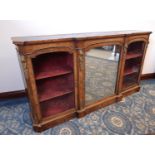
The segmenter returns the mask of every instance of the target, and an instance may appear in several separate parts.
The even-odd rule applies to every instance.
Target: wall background
[[[128,20],[102,20],[99,18],[94,18],[93,23],[92,20],[88,18],[88,20],[84,22],[86,23],[73,21],[67,22],[65,22],[65,19],[55,21],[54,23],[52,20],[45,20],[39,21],[31,20],[0,20],[0,93],[3,92],[11,91],[20,90],[24,89],[24,87],[22,79],[16,52],[15,47],[12,43],[11,38],[11,37],[16,36],[38,35],[42,35],[70,33],[101,31],[105,31],[128,30],[148,30],[154,32],[152,35],[151,33],[150,42],[144,64],[143,73],[143,74],[155,72],[155,24],[155,20],[146,21]]]
[[[14,46],[11,43],[10,36],[15,36],[47,34],[64,33],[80,32],[113,30],[130,29],[142,29],[155,31],[155,22],[147,20],[155,20],[155,9],[154,0],[75,0],[11,0],[0,0],[0,19],[3,20],[24,20],[34,19],[43,20],[47,19],[48,21],[33,22],[27,21],[0,21],[0,92],[10,91],[23,89],[23,85]],[[28,136],[20,136],[13,138],[10,136],[1,136],[0,139],[1,152],[4,154],[19,155],[24,152],[24,155],[30,154],[31,153],[40,155],[45,154],[49,154],[52,145],[52,153],[59,154],[67,153],[69,155],[73,154],[78,155],[82,152],[90,155],[106,153],[109,155],[124,155],[125,152],[127,155],[136,154],[144,155],[149,154],[153,154],[154,150],[154,136],[141,136],[137,137],[123,136],[105,136],[103,138],[100,136],[77,136],[73,138],[70,136],[52,136],[52,141],[50,136],[35,136],[35,138]],[[152,34],[143,72],[147,73],[155,71],[155,59],[154,54],[155,36]],[[34,147],[34,143],[38,148]],[[25,149],[26,145],[29,149]],[[16,148],[18,143],[18,149]],[[117,149],[121,147],[121,149]]]

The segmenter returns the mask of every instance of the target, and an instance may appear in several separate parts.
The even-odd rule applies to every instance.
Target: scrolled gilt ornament
[[[79,58],[80,70],[83,71],[84,71],[84,53],[80,48],[79,51]]]
[[[23,56],[21,56],[21,60],[24,71],[26,79],[27,78],[28,72],[27,65],[25,59],[25,57]]]

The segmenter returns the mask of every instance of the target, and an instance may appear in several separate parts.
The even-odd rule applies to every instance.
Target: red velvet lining
[[[50,53],[38,56],[38,57],[33,60],[33,62],[35,77],[37,79],[41,79],[43,78],[56,76],[72,72],[73,70],[73,65],[72,54],[70,54],[66,52],[60,52],[58,53]]]
[[[73,55],[66,52],[59,52],[55,53],[51,53],[40,55],[33,59],[34,74],[35,74],[37,88],[38,94],[39,99],[43,117],[45,117],[59,113],[75,107],[74,96],[74,83],[73,62]]]
[[[74,91],[73,80],[73,74],[69,74],[67,75],[66,75],[58,77],[49,78],[38,81],[37,80],[37,85],[38,89],[39,99],[41,102],[55,97],[63,95],[69,92],[73,92]]]
[[[75,104],[74,106],[74,94],[72,93],[70,94],[68,94],[54,99],[46,101],[41,103],[42,116],[45,117],[51,116],[65,111],[70,109],[74,108]]]
[[[138,42],[134,42],[130,44],[129,44],[128,48],[128,52],[132,51],[136,51],[139,52],[137,51],[143,52],[144,44],[144,42],[142,41],[136,41]]]
[[[134,73],[137,69],[137,73],[139,71],[141,62],[142,61],[142,57],[138,57],[140,58],[129,59],[131,60],[126,60],[125,67],[125,72],[130,71],[128,70],[133,70]]]

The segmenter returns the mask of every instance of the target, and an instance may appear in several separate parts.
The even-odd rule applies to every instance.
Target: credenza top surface
[[[135,35],[145,34],[149,34],[152,32],[150,31],[141,31],[133,30],[129,30],[127,31],[115,31],[99,32],[80,33],[68,34],[51,35],[37,36],[32,36],[16,37],[12,37],[13,43],[17,45],[27,45],[45,43],[61,41],[75,40],[90,39],[94,38],[109,37],[115,37]]]

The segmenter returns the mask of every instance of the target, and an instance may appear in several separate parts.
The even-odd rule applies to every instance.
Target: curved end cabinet
[[[114,32],[109,32],[87,33],[77,34],[31,37],[13,37],[12,39],[17,49],[23,75],[23,79],[25,83],[25,88],[27,89],[33,123],[34,130],[40,132],[60,123],[61,123],[75,117],[82,117],[87,114],[98,109],[119,101],[124,97],[135,92],[139,91],[140,88],[139,83],[149,38],[151,32],[137,31],[119,31]]]

